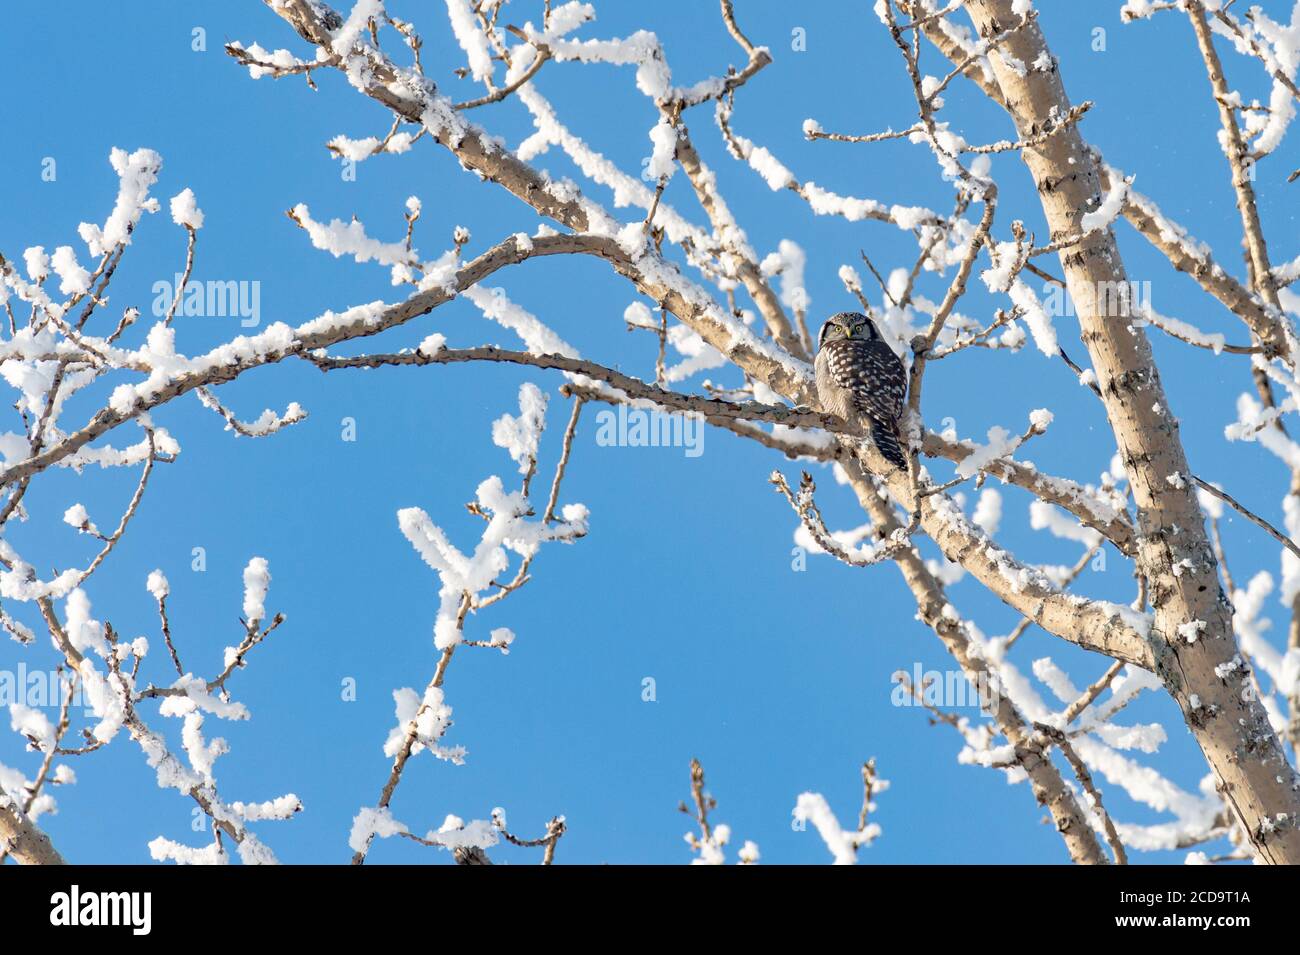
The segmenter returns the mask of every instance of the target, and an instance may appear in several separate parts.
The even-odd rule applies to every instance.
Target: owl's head
[[[859,313],[849,312],[842,312],[834,315],[824,323],[820,331],[818,345],[820,350],[827,342],[840,339],[882,340],[873,320]]]

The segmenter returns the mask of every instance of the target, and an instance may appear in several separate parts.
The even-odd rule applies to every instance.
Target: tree
[[[470,637],[465,620],[524,587],[542,542],[573,542],[589,532],[586,508],[559,502],[575,433],[588,405],[668,413],[680,436],[700,422],[836,473],[869,521],[852,532],[828,528],[810,472],[795,487],[778,467],[770,481],[796,514],[801,545],[877,576],[894,563],[923,620],[982,697],[979,721],[954,717],[932,685],[900,678],[900,687],[963,735],[963,759],[1027,780],[1076,863],[1126,862],[1128,848],[1190,848],[1227,840],[1223,858],[1300,862],[1300,782],[1283,746],[1300,746],[1299,454],[1285,427],[1300,398],[1293,284],[1300,261],[1273,265],[1255,190],[1257,165],[1277,150],[1295,109],[1300,2],[1286,27],[1258,7],[1242,15],[1194,0],[1126,3],[1126,19],[1186,20],[1208,76],[1246,249],[1246,279],[1236,278],[1084,140],[1081,124],[1093,103],[1073,104],[1030,0],[880,0],[874,12],[913,91],[905,128],[870,134],[830,133],[810,118],[804,136],[864,150],[894,139],[925,147],[953,196],[951,213],[840,195],[799,177],[742,129],[772,51],[751,41],[731,0],[721,0],[720,16],[744,64],[690,86],[674,86],[669,47],[645,30],[623,39],[589,39],[590,4],[543,5],[540,25],[511,23],[505,2],[447,0],[451,30],[482,93],[456,102],[439,88],[416,27],[369,0],[340,13],[320,0],[267,2],[307,46],[294,51],[230,42],[225,51],[255,77],[303,77],[325,97],[345,96],[335,72],[392,118],[386,136],[328,144],[347,163],[421,147],[451,154],[475,189],[506,191],[552,226],[509,236],[470,259],[462,230],[442,256],[424,261],[412,246],[421,203],[409,200],[403,241],[379,241],[359,221],[319,221],[303,203],[288,213],[317,249],[387,267],[408,298],[353,306],[292,326],[280,323],[192,357],[176,352],[174,322],[184,311],[202,216],[189,189],[171,199],[170,213],[189,239],[184,272],[141,344],[129,348],[138,310],[100,331],[99,305],[145,213],[162,159],[149,149],[112,154],[122,187],[109,220],[80,233],[97,265],[88,271],[70,246],[25,251],[25,270],[0,260],[11,332],[3,356],[7,379],[20,387],[21,445],[0,471],[7,497],[0,523],[19,518],[31,483],[59,466],[140,466],[139,483],[114,532],[103,534],[79,504],[63,520],[103,543],[91,563],[44,579],[6,543],[0,596],[35,607],[61,658],[65,699],[57,725],[29,706],[13,709],[14,725],[43,756],[34,777],[8,771],[0,833],[19,862],[59,859],[36,824],[57,759],[98,750],[125,729],[165,784],[189,796],[212,821],[214,842],[199,849],[159,837],[150,847],[156,859],[223,861],[232,842],[245,862],[274,858],[248,824],[298,812],[295,795],[255,804],[227,801],[211,772],[226,743],[202,737],[205,716],[245,718],[225,684],[284,619],[265,610],[270,568],[258,557],[244,570],[243,637],[214,678],[194,677],[170,637],[163,573],[149,579],[176,679],[143,676],[147,644],[119,642],[111,625],[94,621],[83,585],[117,545],[139,506],[156,463],[172,461],[179,448],[151,415],[192,392],[241,436],[267,437],[305,417],[297,404],[245,424],[215,395],[218,385],[294,358],[325,371],[502,362],[563,374],[571,410],[544,506],[532,502],[548,398],[528,383],[492,435],[518,466],[519,490],[488,478],[469,507],[486,522],[480,542],[466,553],[419,507],[399,512],[400,530],[440,580],[433,669],[425,690],[395,693],[398,722],[384,748],[393,765],[375,803],[358,812],[349,841],[354,863],[364,862],[376,837],[404,836],[480,863],[500,840],[541,847],[549,863],[566,824],[558,814],[536,840],[511,835],[502,812],[414,835],[391,806],[409,759],[422,751],[459,763],[442,685],[459,647],[510,649],[510,630]],[[886,278],[862,255],[880,290],[870,295],[854,265],[839,268],[842,283],[910,367],[905,431],[914,463],[903,473],[859,438],[864,424],[827,414],[815,389],[803,251],[791,241],[760,257],[697,146],[698,114],[709,108],[738,170],[800,198],[810,213],[896,229],[904,266]],[[1046,473],[1016,454],[1051,431],[1053,413],[1037,408],[1019,433],[995,428],[983,444],[934,425],[925,386],[977,361],[982,349],[1042,357],[1078,376],[1080,402],[1100,402],[1117,457],[1098,482]],[[1146,329],[1217,354],[1249,356],[1253,394],[1241,397],[1229,438],[1261,442],[1290,469],[1285,533],[1241,503],[1260,494],[1225,490],[1193,473]],[[585,357],[488,280],[531,259],[592,256],[639,297],[623,317],[657,349],[653,382]],[[643,176],[624,171],[581,139],[542,92],[540,77],[566,63],[630,65],[656,117]],[[1260,636],[1258,587],[1234,587],[1218,528],[1226,503],[1280,543],[1292,624],[1284,653]],[[1245,325],[1245,346],[1152,310],[1125,268],[1119,220]],[[1166,731],[1114,720],[1143,691],[1169,695],[1202,753],[1214,785],[1200,798],[1181,793],[1120,750],[1155,751]],[[454,347],[436,333],[413,349],[342,356],[334,349],[402,326],[460,297],[518,336],[524,348]],[[996,542],[1002,500],[989,477],[1028,497],[1034,525],[1084,547],[1073,568],[1039,566]],[[1007,654],[1031,625],[1102,658],[1082,691],[1047,657],[1033,673],[1062,703],[1049,707]],[[881,783],[868,763],[858,829],[846,834],[820,795],[800,796],[795,818],[813,822],[839,862],[876,836],[866,817]],[[983,145],[944,101],[962,83],[976,88],[1011,119],[1015,137]],[[948,591],[964,575],[1022,617],[1010,635],[989,639]],[[1130,567],[1138,588],[1131,606],[1073,592],[1083,569],[1106,555]],[[1040,201],[1009,221],[991,159],[1020,156]],[[1267,107],[1230,88],[1218,52],[1224,41],[1266,70]],[[1094,773],[1175,819],[1145,826],[1111,819]],[[730,832],[710,824],[699,763],[691,770],[701,860],[720,861]],[[534,132],[511,150],[492,133],[491,107],[510,103],[527,109]],[[89,699],[96,720],[77,749],[63,743],[76,690]],[[140,712],[157,701],[160,715],[182,718],[185,763]],[[63,427],[64,400],[96,385],[104,395],[85,424]],[[590,185],[552,178],[535,162],[549,148],[565,153]],[[1069,303],[1088,365],[1070,358],[1054,324]],[[1003,305],[986,321],[967,316],[980,285]],[[672,386],[712,369],[730,383],[687,391]],[[144,436],[121,451],[99,443],[130,424]],[[638,214],[626,223],[593,195],[603,191]],[[9,632],[30,644],[31,627],[6,614]],[[971,484],[982,491],[972,516],[962,507]],[[669,368],[669,345],[686,360]]]

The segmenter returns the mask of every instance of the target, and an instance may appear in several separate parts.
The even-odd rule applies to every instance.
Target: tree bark
[[[961,620],[952,614],[943,586],[914,548],[908,547],[893,559],[916,602],[920,619],[931,628],[961,667],[971,685],[992,690],[987,713],[1013,747],[1017,764],[1025,771],[1037,803],[1048,810],[1074,863],[1104,866],[1110,862],[1074,793],[1050,758],[1050,746],[1026,722],[1010,699],[1002,692],[993,673],[977,648],[972,647]],[[881,497],[856,459],[842,462],[859,502],[885,540],[901,527],[892,504]]]
[[[1059,253],[1065,279],[1101,389],[1106,412],[1131,484],[1137,511],[1137,567],[1147,582],[1155,619],[1148,638],[1159,675],[1177,703],[1216,777],[1216,784],[1262,862],[1300,863],[1300,779],[1288,762],[1241,661],[1232,627],[1232,609],[1223,591],[1179,435],[1143,330],[1127,316],[1106,315],[1104,305],[1127,278],[1113,233],[1106,229]],[[1053,241],[1080,233],[1082,216],[1098,205],[1101,170],[1074,124],[1037,146],[1021,152],[1036,184]],[[1039,26],[1032,21],[1009,37],[989,59],[998,87],[1022,137],[1033,136],[1071,106]],[[1020,20],[1009,0],[970,0],[967,7],[982,38],[997,35]],[[1198,621],[1206,624],[1192,643],[1178,634],[1178,626]]]
[[[0,847],[20,865],[62,865],[65,861],[44,832],[10,804],[8,800],[0,797]]]

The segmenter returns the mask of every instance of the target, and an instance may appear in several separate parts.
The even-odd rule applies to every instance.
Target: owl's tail
[[[870,428],[871,438],[883,457],[891,464],[904,470],[908,468],[907,459],[900,445],[899,438],[894,428],[882,422],[873,421]]]

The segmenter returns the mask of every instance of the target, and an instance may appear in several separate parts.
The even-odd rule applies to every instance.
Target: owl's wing
[[[849,393],[855,411],[894,431],[901,416],[906,387],[906,374],[902,363],[885,342],[856,339],[838,339],[827,343],[824,347],[827,353],[826,367],[834,383]]]

